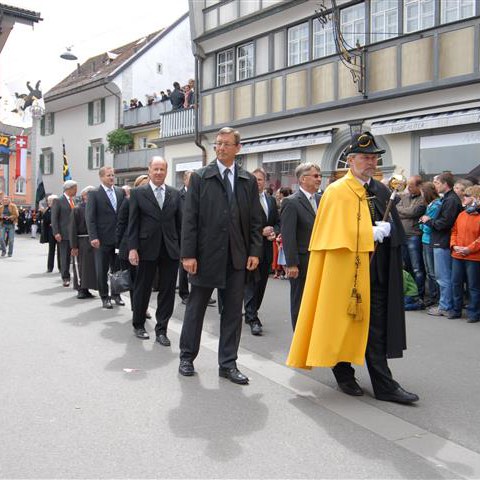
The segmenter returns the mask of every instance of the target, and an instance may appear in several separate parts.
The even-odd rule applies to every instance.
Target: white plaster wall
[[[396,166],[395,173],[400,173],[408,177],[408,176],[419,173],[411,171],[412,157],[411,159],[412,151],[412,133],[404,133],[402,134],[386,135],[382,137],[388,144],[390,148],[392,157],[392,164]]]
[[[168,163],[167,184],[171,185],[175,185],[174,179],[175,171],[174,165],[176,162],[180,162],[184,160],[189,162],[192,161],[201,161],[203,157],[202,152],[195,144],[193,139],[192,139],[182,143],[165,144],[165,157]]]
[[[45,187],[47,193],[61,193],[63,182],[63,164],[62,137],[65,141],[66,151],[72,179],[79,183],[79,191],[87,185],[99,185],[98,170],[88,170],[88,148],[92,139],[101,139],[107,149],[106,134],[116,128],[116,97],[110,96],[105,99],[105,122],[97,125],[88,125],[88,104],[79,105],[63,111],[55,112],[55,134],[46,136],[38,136],[37,150],[37,163],[43,148],[52,148],[54,155],[54,169],[53,174],[43,176]],[[113,155],[105,150],[105,165],[113,165]]]

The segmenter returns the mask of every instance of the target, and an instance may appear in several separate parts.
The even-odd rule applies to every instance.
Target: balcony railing
[[[193,134],[195,130],[195,121],[196,109],[192,108],[187,109],[183,109],[169,112],[161,115],[160,124],[160,138],[165,138]]]
[[[165,113],[171,111],[172,106],[170,101],[168,101],[154,103],[143,107],[123,111],[123,125],[126,127],[150,123],[159,121],[160,116]]]
[[[164,148],[148,148],[150,149],[135,150],[117,154],[115,154],[114,159],[114,167],[116,170],[135,169],[140,169],[142,168],[147,169],[148,163],[152,156],[164,156]]]

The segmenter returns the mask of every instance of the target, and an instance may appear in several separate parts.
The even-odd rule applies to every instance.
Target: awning
[[[412,131],[447,127],[468,124],[480,123],[480,108],[474,108],[463,110],[446,112],[392,120],[372,123],[371,132],[375,135],[382,135],[400,133]]]
[[[327,144],[332,142],[332,133],[330,129],[329,131],[322,131],[303,133],[291,134],[283,136],[275,136],[257,139],[242,141],[242,148],[239,154],[246,154],[281,150],[286,149],[290,149],[307,146],[323,144]]]

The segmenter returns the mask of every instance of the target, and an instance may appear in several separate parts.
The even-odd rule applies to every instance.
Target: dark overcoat
[[[401,246],[406,243],[406,238],[403,226],[395,206],[393,206],[389,220],[392,225],[391,235],[389,242],[390,249],[388,275],[388,312],[386,322],[386,345],[387,357],[392,358],[399,358],[403,356],[403,352],[406,348],[406,336],[403,287],[403,268],[402,261]],[[391,193],[387,187],[380,182],[372,179],[369,186],[370,191],[375,196],[373,200],[376,209],[383,218]],[[372,289],[376,286],[372,284]],[[383,248],[380,244],[379,248]]]
[[[228,255],[229,237],[229,219],[230,213],[227,195],[217,164],[217,159],[192,174],[186,197],[182,227],[181,258],[197,258],[197,274],[188,276],[192,285],[215,288],[225,288]],[[237,164],[235,168],[234,192],[239,210],[242,235],[246,250],[248,256],[254,256],[261,258],[263,248],[261,207],[259,199],[258,188],[255,177],[242,168]]]

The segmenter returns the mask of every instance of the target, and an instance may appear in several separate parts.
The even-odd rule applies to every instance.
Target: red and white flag
[[[26,178],[27,151],[28,147],[28,136],[20,136],[16,135],[16,162],[15,175],[15,179],[21,176],[21,177]]]

